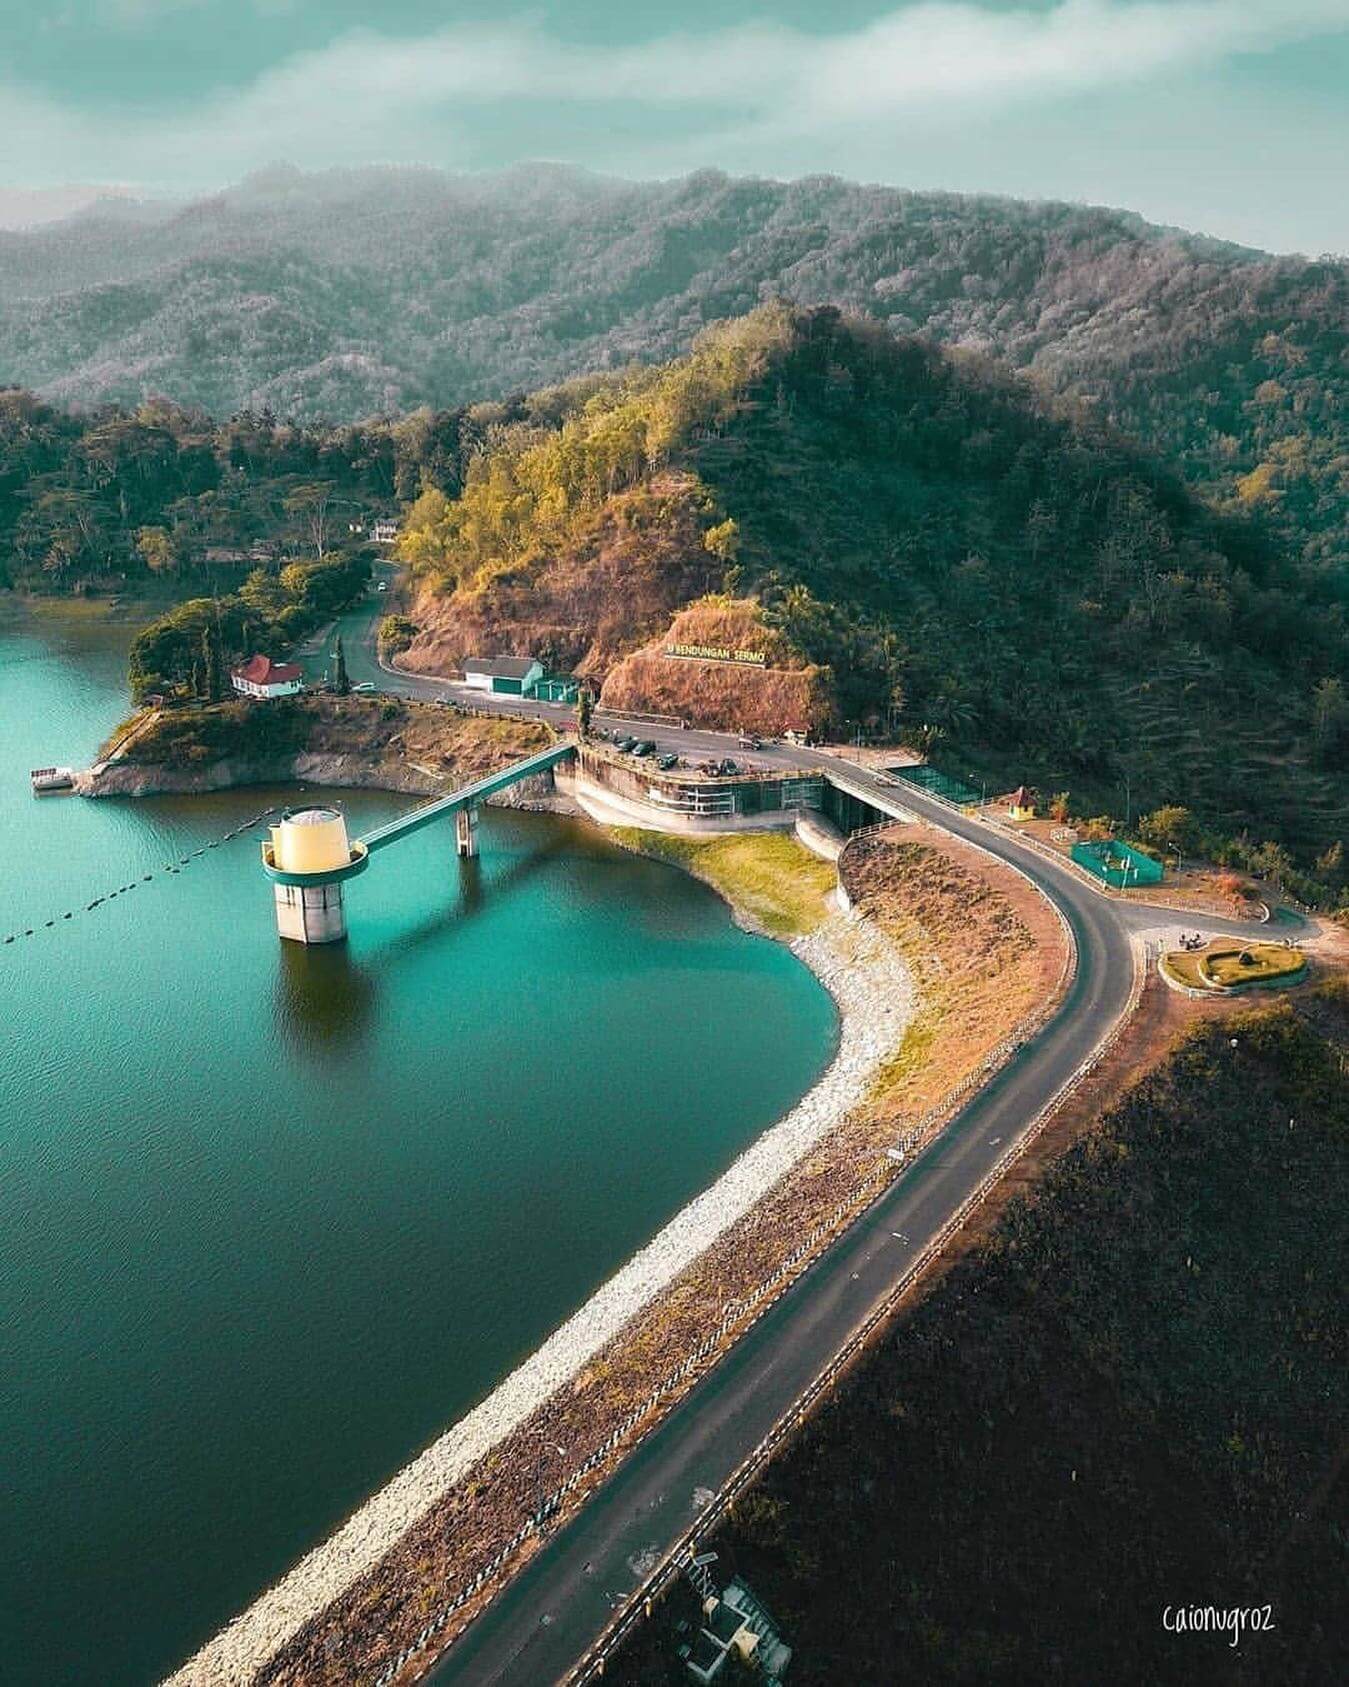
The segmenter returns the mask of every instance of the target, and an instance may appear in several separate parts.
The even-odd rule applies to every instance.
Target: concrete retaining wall
[[[747,816],[695,816],[665,809],[599,785],[580,773],[558,768],[556,778],[558,789],[573,799],[580,810],[601,825],[633,827],[677,835],[704,836],[794,829],[798,811],[785,810]]]

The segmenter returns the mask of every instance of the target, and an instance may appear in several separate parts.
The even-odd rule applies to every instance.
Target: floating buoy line
[[[235,826],[228,831],[166,865],[157,872],[149,872],[93,898],[81,907],[69,910],[45,920],[12,932],[0,938],[0,946],[10,945],[71,920],[78,914],[90,914],[105,904],[156,880],[179,874],[195,861],[257,826],[271,816],[282,812],[282,805],[273,805]]]

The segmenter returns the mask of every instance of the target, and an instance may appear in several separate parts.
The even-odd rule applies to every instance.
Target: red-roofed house
[[[1035,816],[1035,800],[1032,792],[1024,785],[1017,788],[1008,798],[1008,816],[1014,820],[1028,820]]]
[[[303,690],[303,676],[301,667],[296,664],[276,664],[267,656],[258,654],[230,672],[233,689],[242,696],[267,698],[293,695]]]

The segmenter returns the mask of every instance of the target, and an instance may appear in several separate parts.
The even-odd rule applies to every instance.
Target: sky
[[[632,0],[568,0],[567,5],[486,0],[0,0],[0,225],[62,213],[98,185],[145,195],[203,194],[279,161],[313,169],[369,163],[413,163],[470,171],[547,158],[629,177],[668,177],[704,167],[780,177],[827,173],[893,185],[1099,202],[1271,250],[1349,253],[1349,0],[683,0],[676,6]]]

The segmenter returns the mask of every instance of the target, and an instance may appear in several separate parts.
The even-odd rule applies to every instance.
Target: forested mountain
[[[1231,835],[1246,829],[1313,852],[1349,834],[1349,649],[1345,613],[1324,578],[1309,580],[1254,522],[1217,513],[1164,468],[1091,418],[1069,413],[976,354],[950,353],[825,307],[804,313],[778,304],[705,333],[691,358],[539,395],[470,462],[463,488],[426,492],[410,511],[401,547],[423,584],[408,664],[439,669],[471,649],[525,647],[609,685],[619,673],[630,706],[633,651],[658,656],[675,612],[711,592],[710,614],[730,616],[754,599],[765,631],[803,667],[828,669],[839,714],[853,720],[893,713],[963,773],[982,756],[993,773],[1074,792],[1121,814],[1128,780],[1134,808],[1184,802]]]
[[[189,581],[223,569],[236,577],[241,564],[315,553],[364,535],[372,516],[391,514],[418,494],[424,476],[452,487],[502,418],[525,414],[523,407],[487,406],[335,428],[277,421],[271,414],[246,412],[222,422],[164,400],[146,401],[130,411],[112,406],[77,414],[17,389],[0,391],[0,584],[68,594],[137,582],[151,575]]]
[[[1343,261],[1272,258],[1102,209],[897,191],[817,177],[788,184],[703,173],[675,182],[635,185],[544,166],[474,179],[394,169],[310,176],[276,169],[210,199],[180,207],[108,203],[53,227],[0,235],[0,380],[83,402],[162,395],[224,415],[246,408],[338,422],[425,405],[448,407],[538,387],[584,371],[668,358],[686,350],[701,327],[778,295],[798,304],[830,303],[944,343],[993,351],[1053,390],[1075,394],[1111,425],[1140,438],[1219,504],[1264,514],[1312,566],[1343,566],[1349,501],[1349,269]]]

